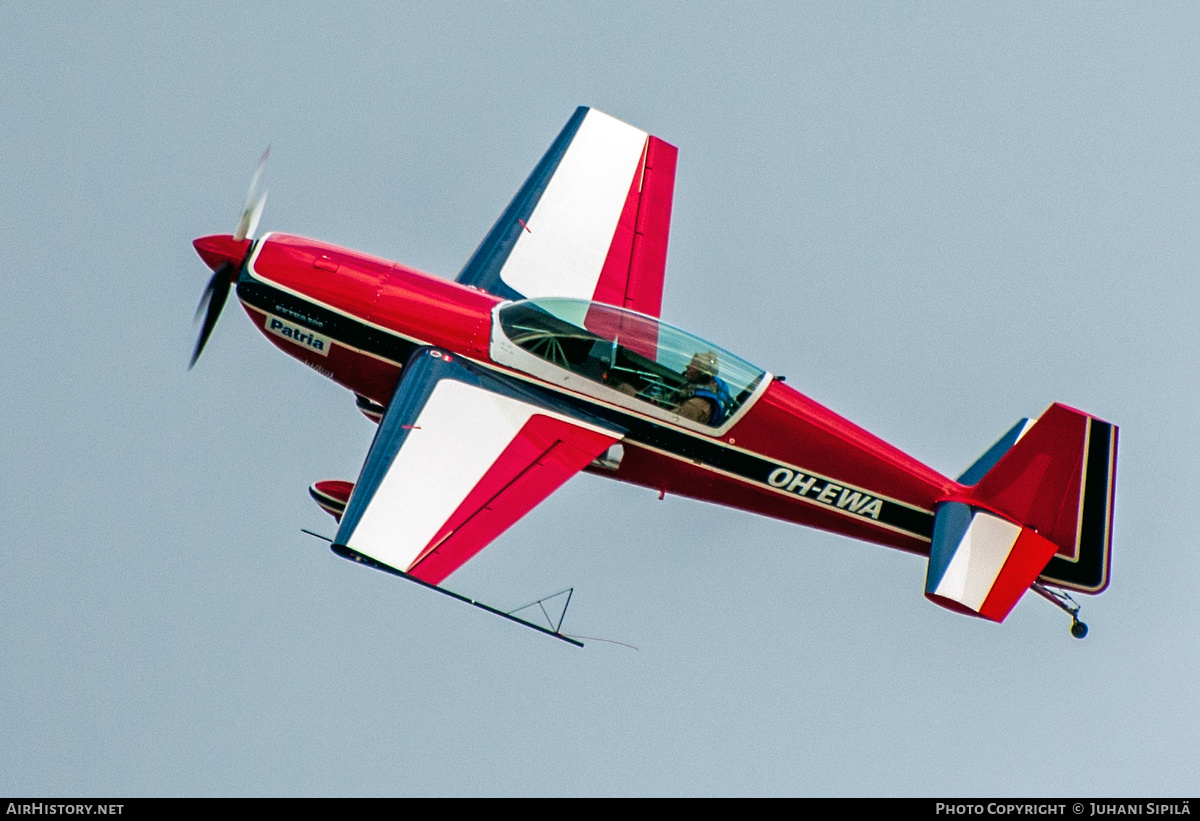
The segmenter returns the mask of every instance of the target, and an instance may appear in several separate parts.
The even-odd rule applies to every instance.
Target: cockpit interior
[[[707,342],[653,318],[605,304],[573,299],[556,298],[518,301],[499,309],[499,322],[504,335],[516,345],[544,361],[652,405],[714,428],[729,419],[749,399],[764,377],[766,372]]]

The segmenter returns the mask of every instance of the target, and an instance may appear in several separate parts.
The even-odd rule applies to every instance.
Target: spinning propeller
[[[195,315],[196,320],[204,313],[204,320],[188,370],[195,365],[213,330],[227,299],[229,292],[254,238],[267,196],[267,191],[257,192],[270,149],[269,145],[260,159],[251,181],[242,213],[233,235],[216,235],[195,240],[194,245],[201,256],[214,272],[203,293]]]

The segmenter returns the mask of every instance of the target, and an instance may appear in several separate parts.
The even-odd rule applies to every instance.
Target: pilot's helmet
[[[694,354],[688,366],[710,377],[716,377],[719,369],[717,355],[711,351],[707,351]]]

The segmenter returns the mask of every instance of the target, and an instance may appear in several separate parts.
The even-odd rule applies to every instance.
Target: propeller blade
[[[197,241],[197,248],[203,257],[210,265],[218,259],[227,257],[215,270],[202,295],[196,311],[195,320],[204,314],[204,321],[189,366],[189,370],[195,365],[213,331],[226,301],[240,263],[235,265],[226,255],[226,237],[209,237]],[[234,234],[229,238],[235,243],[243,243],[248,237],[252,240],[260,220],[268,192],[259,193],[258,188],[270,150],[269,145],[261,157],[251,180],[243,210]]]
[[[189,366],[189,370],[195,365],[211,334],[222,310],[231,287],[233,266],[227,262],[218,267],[209,281],[199,303],[196,314],[198,320],[201,311],[205,311],[205,319],[193,354]]]
[[[253,240],[267,199],[267,191],[264,191],[255,203],[249,215],[249,223],[246,235]]]
[[[261,157],[250,184],[243,210],[233,237],[239,243],[249,235],[252,239],[258,223],[266,197],[265,191],[260,197],[257,190],[270,150],[269,145]]]

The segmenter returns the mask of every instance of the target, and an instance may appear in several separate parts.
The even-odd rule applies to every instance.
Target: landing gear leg
[[[1072,637],[1079,639],[1085,638],[1088,633],[1088,628],[1086,624],[1079,620],[1080,605],[1068,594],[1064,591],[1056,589],[1051,589],[1039,582],[1034,582],[1031,589],[1070,615],[1072,619],[1070,630]]]

